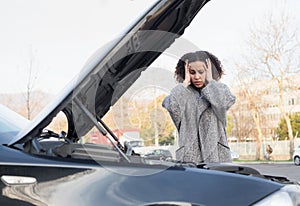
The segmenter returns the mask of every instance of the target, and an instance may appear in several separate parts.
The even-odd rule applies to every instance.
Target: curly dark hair
[[[180,83],[184,81],[185,77],[185,60],[188,60],[189,63],[197,61],[201,61],[205,62],[206,59],[209,58],[212,64],[212,73],[213,79],[218,80],[221,78],[224,73],[223,67],[220,60],[214,55],[206,51],[195,51],[197,52],[192,52],[184,54],[179,60],[175,69],[175,75],[176,81]]]

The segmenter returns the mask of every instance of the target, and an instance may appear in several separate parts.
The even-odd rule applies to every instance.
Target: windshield
[[[6,140],[8,140],[15,135],[30,122],[26,119],[20,115],[6,107],[2,105],[0,105],[0,142],[1,144],[5,144],[6,142]]]

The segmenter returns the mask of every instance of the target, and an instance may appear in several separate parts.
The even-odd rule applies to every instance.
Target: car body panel
[[[101,203],[101,205],[145,205],[154,202],[176,201],[193,203],[199,205],[249,205],[263,197],[281,188],[281,184],[254,177],[229,173],[194,168],[174,167],[169,167],[162,165],[150,165],[140,164],[134,165],[126,163],[122,164],[117,163],[85,161],[68,161],[65,159],[51,159],[43,158],[17,151],[8,152],[9,147],[1,151],[6,151],[6,154],[15,154],[15,156],[8,157],[0,153],[0,176],[11,176],[34,177],[38,181],[34,184],[9,186],[1,182],[3,194],[0,200],[1,203],[9,203],[9,205],[21,205],[25,202],[41,205],[95,205],[95,203]],[[127,174],[120,171],[125,168]]]
[[[293,160],[295,165],[300,165],[300,145],[299,145],[294,149],[293,156]]]

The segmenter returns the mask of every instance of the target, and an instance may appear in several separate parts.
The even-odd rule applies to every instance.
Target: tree
[[[232,106],[228,112],[228,113],[232,118],[232,119],[234,126],[233,130],[231,131],[231,135],[235,136],[237,137],[239,141],[244,141],[247,137],[251,136],[254,130],[255,126],[252,119],[251,115],[249,115],[248,102],[242,90],[238,89],[236,89],[240,87],[236,87],[233,91],[236,97],[236,103]]]
[[[296,139],[300,132],[300,114],[298,113],[294,113],[296,114],[289,115],[289,117],[291,121],[291,125],[293,132],[293,137],[295,137]],[[278,135],[280,140],[285,140],[288,136],[288,128],[286,122],[284,118],[282,118],[276,131],[277,135]]]
[[[41,107],[40,103],[39,105],[39,100],[41,99],[35,99],[39,94],[37,91],[35,95],[35,90],[36,82],[38,78],[38,71],[34,54],[33,55],[32,47],[30,51],[29,61],[28,65],[27,65],[25,77],[26,90],[24,94],[25,102],[25,104],[26,118],[30,120],[34,117],[33,116],[34,110],[39,111]],[[24,78],[24,76],[21,77]]]
[[[278,18],[273,14],[268,15],[268,17],[263,20],[261,25],[253,25],[251,28],[249,38],[247,42],[248,50],[247,55],[244,56],[245,63],[242,68],[246,69],[251,76],[252,80],[256,81],[271,80],[273,84],[273,99],[277,99],[276,105],[279,110],[281,115],[285,120],[287,126],[289,141],[290,139],[290,157],[292,157],[294,147],[293,132],[290,118],[288,114],[289,112],[285,106],[285,99],[290,95],[288,91],[292,89],[289,84],[288,81],[291,76],[297,74],[300,70],[300,58],[299,60],[300,45],[297,39],[297,31],[295,26],[293,26],[291,20],[292,18],[283,12]]]
[[[143,136],[148,144],[155,144],[157,147],[157,141],[159,145],[168,144],[174,144],[174,133],[175,127],[170,117],[170,116],[166,110],[162,108],[162,102],[166,95],[160,95],[151,101],[148,105],[146,112],[143,116],[146,121],[144,123],[141,128],[142,130],[141,132]]]
[[[174,144],[174,135],[175,127],[167,111],[162,108],[162,102],[166,95],[158,95],[153,94],[153,87],[142,90],[141,94],[137,93],[129,98],[121,97],[108,113],[105,115],[104,120],[111,128],[116,129],[132,128],[136,128],[140,129],[141,134],[141,138],[143,138],[146,145],[153,145]],[[147,94],[147,98],[143,95]]]
[[[242,125],[248,129],[245,130],[249,132],[245,134],[245,138],[249,137],[256,137],[256,159],[259,160],[260,158],[261,144],[263,136],[263,129],[264,116],[264,112],[266,108],[266,104],[262,104],[264,101],[264,95],[265,91],[263,87],[258,88],[252,85],[251,80],[248,79],[249,75],[246,70],[241,69],[240,67],[240,71],[238,77],[239,86],[238,97],[237,97],[239,101],[234,105],[235,117],[237,118],[236,122],[242,119],[248,123],[248,125]],[[237,110],[241,110],[246,112],[241,112],[237,114]]]
[[[167,110],[163,109],[161,105],[163,100],[166,96],[167,95],[160,95],[151,103],[150,103],[149,107],[152,108],[152,115],[151,121],[152,119],[152,124],[156,125],[156,129],[154,126],[155,131],[156,131],[159,138],[158,139],[158,143],[161,145],[170,144],[174,145],[174,135],[175,127]]]
[[[234,127],[234,125],[232,121],[232,117],[229,115],[227,115],[227,123],[226,132],[228,137],[231,136],[231,133]]]

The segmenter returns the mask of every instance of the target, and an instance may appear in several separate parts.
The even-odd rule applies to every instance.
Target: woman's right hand
[[[191,82],[190,77],[190,73],[189,69],[190,71],[190,66],[187,58],[185,61],[185,78],[183,82],[186,88],[187,87],[189,86]]]

